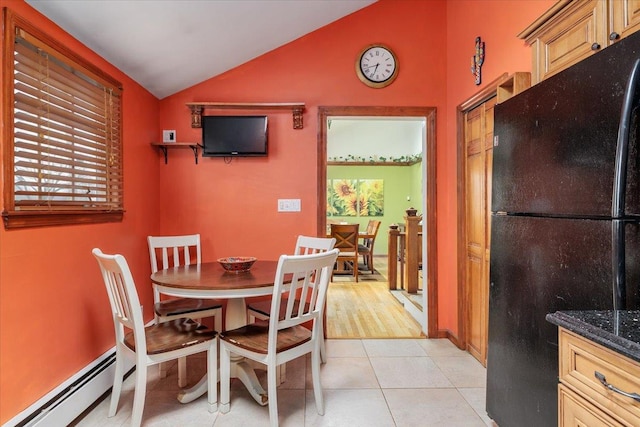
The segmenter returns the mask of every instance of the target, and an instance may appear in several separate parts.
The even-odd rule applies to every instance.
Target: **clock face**
[[[356,71],[361,81],[366,84],[372,87],[378,88],[387,86],[394,80],[397,75],[398,65],[395,57],[389,48],[381,45],[373,45],[364,49],[358,58],[356,65]]]

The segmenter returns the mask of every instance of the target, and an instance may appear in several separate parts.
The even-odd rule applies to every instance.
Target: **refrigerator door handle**
[[[626,276],[625,233],[625,221],[621,219],[614,219],[611,221],[612,233],[612,272],[613,310],[622,310],[626,309]]]
[[[627,175],[627,161],[629,149],[629,139],[633,112],[637,107],[639,100],[637,95],[638,85],[640,78],[640,59],[636,59],[628,79],[624,95],[618,132],[615,163],[614,180],[612,199],[612,232],[611,236],[612,250],[612,276],[613,306],[614,310],[621,310],[626,308],[625,226],[624,222],[625,208],[625,195]]]
[[[625,192],[627,172],[627,160],[629,148],[629,141],[631,124],[633,111],[637,107],[639,100],[636,95],[640,78],[640,59],[636,59],[631,72],[629,76],[623,99],[620,122],[619,122],[615,162],[614,181],[612,200],[612,218],[622,218],[625,214]]]

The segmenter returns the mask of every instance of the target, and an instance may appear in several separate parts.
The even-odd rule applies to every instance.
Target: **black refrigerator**
[[[636,33],[500,104],[495,106],[493,163],[489,309],[486,405],[488,415],[501,427],[541,427],[557,425],[558,346],[557,327],[545,321],[546,314],[561,310],[581,310],[638,309],[640,274],[640,162],[638,155],[640,84],[640,33]]]

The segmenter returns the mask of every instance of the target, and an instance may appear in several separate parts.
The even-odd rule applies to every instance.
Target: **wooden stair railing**
[[[423,217],[414,215],[405,215],[405,232],[400,232],[397,225],[391,225],[389,230],[388,249],[388,273],[389,289],[394,290],[398,289],[397,283],[398,269],[398,258],[400,258],[400,289],[405,289],[409,293],[415,294],[418,292],[420,259],[421,255],[420,246],[420,238],[422,234],[420,223]]]

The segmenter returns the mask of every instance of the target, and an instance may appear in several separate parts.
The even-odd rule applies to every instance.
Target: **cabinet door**
[[[613,39],[612,42],[619,40],[640,29],[640,0],[610,0],[609,6],[612,19],[612,29],[609,35]]]
[[[558,387],[559,409],[559,419],[558,425],[561,427],[601,427],[623,427],[623,425],[612,418],[592,405],[572,391],[562,385]]]
[[[580,61],[607,46],[608,42],[608,12],[606,2],[601,0],[589,0],[573,2],[561,11],[545,26],[546,28],[538,33],[533,45],[534,52],[533,79],[536,83]]]
[[[562,383],[588,398],[593,404],[605,409],[611,414],[630,426],[640,426],[640,403],[622,395],[611,391],[600,383],[599,379],[595,376],[596,372],[604,375],[608,383],[622,390],[632,393],[638,393],[640,389],[640,364],[560,327],[559,334],[559,348],[560,354],[559,365],[559,378]]]

